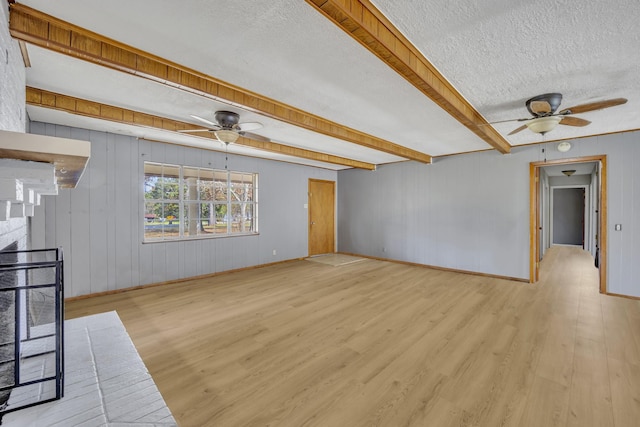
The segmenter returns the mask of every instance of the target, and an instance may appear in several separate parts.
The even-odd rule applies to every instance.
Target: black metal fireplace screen
[[[59,399],[63,396],[63,301],[63,255],[61,249],[44,249],[42,250],[12,251],[0,251],[0,422],[4,414],[20,409]]]

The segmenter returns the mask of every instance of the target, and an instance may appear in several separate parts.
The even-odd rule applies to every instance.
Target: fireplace
[[[62,398],[63,392],[63,266],[62,249],[26,250],[16,250],[18,245],[14,244],[0,251],[0,422],[5,413]]]

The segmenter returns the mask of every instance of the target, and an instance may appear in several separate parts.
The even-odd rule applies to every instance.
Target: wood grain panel
[[[306,0],[314,7],[373,53],[457,120],[495,149],[502,153],[510,153],[511,146],[455,89],[437,70],[393,25],[369,0]]]
[[[27,87],[26,104],[42,107],[55,109],[75,114],[132,125],[143,126],[172,131],[197,128],[206,129],[194,125],[123,108],[94,102],[57,93],[50,92],[35,88]],[[284,145],[272,142],[257,141],[241,136],[235,143],[258,149],[317,161],[370,170],[375,170],[375,165],[369,163],[327,154]],[[201,137],[216,140],[213,134],[203,132],[197,136]]]
[[[230,102],[240,107],[287,123],[370,148],[424,163],[431,163],[431,156],[338,124],[252,92],[240,88],[207,75],[105,37],[20,4],[10,4],[10,32],[13,37],[50,50],[155,81],[185,91],[225,102]]]

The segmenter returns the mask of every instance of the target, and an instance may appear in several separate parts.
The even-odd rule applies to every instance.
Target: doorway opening
[[[580,245],[594,257],[595,266],[599,268],[599,289],[601,293],[607,293],[607,231],[606,155],[577,158],[534,162],[530,163],[530,283],[538,282],[540,262],[546,250],[553,244],[563,244]],[[582,198],[583,211],[577,219],[574,212],[573,221],[579,221],[579,226],[571,231],[572,237],[567,236],[566,218],[559,216],[554,219],[554,196],[569,188],[576,191],[563,194],[570,199]],[[563,233],[558,232],[559,227],[563,229]],[[556,203],[561,199],[555,197]],[[574,205],[580,202],[573,200]]]

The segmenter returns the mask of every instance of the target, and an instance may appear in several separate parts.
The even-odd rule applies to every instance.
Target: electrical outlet
[[[615,231],[621,231],[622,229],[622,225],[620,224],[615,224]]]

